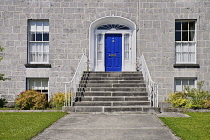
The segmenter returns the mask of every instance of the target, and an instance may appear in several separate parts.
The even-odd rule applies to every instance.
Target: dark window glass
[[[182,22],[182,30],[188,30],[188,22]]]
[[[36,35],[36,41],[42,41],[42,33],[37,32]]]
[[[35,41],[35,34],[36,33],[32,32],[30,34],[30,41]]]
[[[190,29],[188,30],[195,30],[195,22],[189,22],[189,27]]]
[[[176,31],[175,36],[175,40],[177,41],[181,41],[181,31]]]
[[[183,31],[182,34],[182,41],[188,41],[188,32],[187,31]]]
[[[43,36],[43,41],[49,41],[49,33],[44,33]]]
[[[189,41],[195,41],[195,31],[190,31],[189,34]]]
[[[175,22],[175,30],[181,30],[181,22]]]

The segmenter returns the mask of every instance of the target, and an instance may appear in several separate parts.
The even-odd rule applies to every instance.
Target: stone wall
[[[174,91],[174,77],[197,77],[198,80],[205,80],[205,88],[210,89],[209,83],[210,79],[209,72],[210,60],[210,38],[209,34],[210,26],[210,2],[207,0],[189,0],[185,1],[181,0],[26,0],[0,0],[0,45],[6,49],[0,55],[5,58],[0,63],[0,72],[5,73],[7,77],[12,79],[8,81],[0,82],[0,97],[9,99],[11,101],[15,100],[15,96],[26,89],[26,77],[44,77],[49,78],[49,90],[50,94],[64,91],[64,82],[69,82],[73,75],[78,64],[79,60],[83,53],[88,55],[89,47],[89,29],[90,25],[93,21],[102,17],[111,16],[120,16],[132,20],[137,26],[137,57],[144,53],[152,77],[159,86],[160,101],[164,101],[168,93]],[[28,24],[28,19],[49,19],[50,35],[49,45],[50,43],[49,62],[52,68],[27,68],[23,65],[27,63],[27,48],[28,44],[27,40]],[[197,63],[201,68],[174,68],[175,58],[175,19],[197,19]]]

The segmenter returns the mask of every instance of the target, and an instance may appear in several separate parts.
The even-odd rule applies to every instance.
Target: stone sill
[[[173,67],[176,68],[200,68],[200,65],[198,64],[174,64]]]
[[[51,64],[25,64],[25,67],[28,68],[51,68]]]

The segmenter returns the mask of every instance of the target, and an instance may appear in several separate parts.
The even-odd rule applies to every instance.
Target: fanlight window
[[[105,24],[107,25],[102,25],[97,28],[97,30],[130,30],[130,28],[124,25],[116,24]]]

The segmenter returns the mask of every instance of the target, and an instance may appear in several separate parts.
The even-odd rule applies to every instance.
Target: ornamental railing
[[[88,63],[87,65],[88,61],[87,56],[84,54],[83,54],[78,65],[73,77],[71,81],[70,82],[66,82],[65,85],[65,97],[64,106],[73,106],[73,102],[74,102],[76,98],[76,94],[78,87],[79,89],[79,84],[84,71],[87,71],[88,69]]]
[[[140,68],[142,72],[144,78],[145,84],[146,82],[147,91],[149,95],[149,100],[152,107],[158,107],[158,85],[154,82],[153,81],[150,75],[150,73],[147,66],[143,53],[142,56],[140,58]]]

